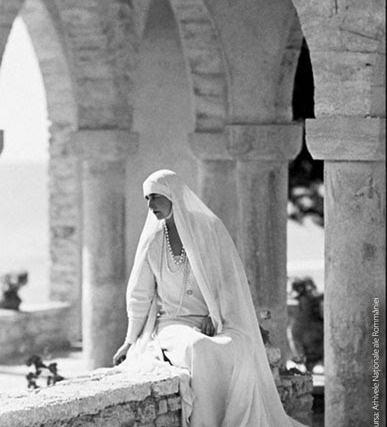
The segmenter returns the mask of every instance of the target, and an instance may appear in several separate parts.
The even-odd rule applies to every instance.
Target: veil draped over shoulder
[[[225,426],[236,427],[226,420],[246,419],[249,411],[259,415],[255,425],[261,427],[283,427],[301,425],[286,415],[279,397],[269,365],[244,268],[233,241],[222,222],[174,172],[167,170],[160,170],[149,176],[143,185],[144,195],[155,193],[163,195],[172,201],[172,206],[175,223],[193,272],[206,303],[217,333],[232,336],[236,350],[230,357],[234,358],[235,367],[229,387],[227,410],[231,417],[225,416]],[[147,251],[153,237],[162,225],[151,212],[149,212],[141,235],[128,285],[127,294],[129,299],[133,287],[137,282],[142,265],[146,261]],[[128,352],[128,358],[144,351],[155,327],[157,303],[153,300],[146,323],[141,336]],[[241,396],[249,401],[249,405],[241,405]]]

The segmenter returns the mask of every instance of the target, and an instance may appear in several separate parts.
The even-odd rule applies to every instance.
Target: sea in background
[[[0,275],[14,269],[26,269],[29,274],[29,283],[20,291],[21,298],[30,303],[48,301],[49,236],[48,223],[48,184],[47,163],[20,162],[10,163],[2,162],[0,158]]]
[[[49,247],[48,212],[48,185],[47,162],[16,162],[12,163],[2,162],[0,157],[0,275],[14,269],[26,269],[29,273],[29,282],[20,293],[21,297],[28,303],[44,302],[49,299]],[[324,232],[322,228],[316,225],[312,221],[306,220],[302,225],[288,220],[288,277],[310,275],[315,281],[319,290],[323,292],[324,282],[324,263],[323,256]]]

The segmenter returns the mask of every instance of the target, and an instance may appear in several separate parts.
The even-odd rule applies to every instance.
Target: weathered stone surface
[[[0,155],[3,149],[4,144],[3,143],[4,135],[4,131],[2,130],[0,130]]]
[[[284,358],[287,353],[287,348],[285,332],[287,322],[286,301],[286,240],[287,162],[241,161],[237,163],[237,174],[238,207],[240,215],[238,235],[238,248],[244,264],[257,315],[262,311],[267,310],[271,311],[271,319],[267,321],[265,329],[269,330],[272,343],[280,348]],[[254,200],[265,200],[265,203],[255,203]],[[257,218],[262,219],[257,222]]]
[[[265,348],[268,360],[271,367],[278,367],[280,363],[281,359],[281,352],[279,348],[270,345],[266,345]]]
[[[95,130],[87,129],[81,129],[74,133],[71,145],[71,151],[84,161],[91,161],[96,160],[100,162],[105,161],[116,161],[125,160],[128,156],[136,153],[138,149],[138,134],[134,133],[127,129],[99,129]]]
[[[383,161],[385,158],[385,149],[386,123],[385,118],[341,117],[337,116],[308,120],[306,128],[308,147],[313,157],[317,159],[339,161]]]
[[[296,123],[286,123],[284,124],[236,125],[226,126],[226,132],[228,136],[228,143],[227,148],[231,155],[241,161],[250,160],[273,161],[286,161],[295,158],[301,148],[302,142],[303,125]]]
[[[372,425],[373,406],[372,401],[373,350],[384,348],[383,313],[385,302],[385,168],[384,162],[342,161],[330,161],[325,163],[325,177],[326,183],[325,200],[326,254],[327,260],[325,273],[326,279],[324,299],[325,347],[324,351],[325,373],[325,400],[327,409],[325,421],[327,425],[350,426]],[[378,348],[374,344],[372,335],[375,330],[375,321],[373,314],[376,298],[378,313],[376,335]],[[377,361],[382,379],[385,368],[382,359],[379,355]],[[379,416],[383,417],[382,390],[379,396]],[[384,385],[379,381],[381,391]],[[352,389],[351,393],[343,392]]]
[[[316,106],[315,111],[316,116],[328,115],[365,116],[370,114],[371,103],[370,88],[373,77],[375,54],[371,53],[333,52],[317,52],[312,64],[314,69],[318,69],[319,73],[314,76],[316,86],[315,95]]]
[[[282,124],[265,124],[239,125],[227,125],[224,132],[197,132],[189,134],[189,139],[190,147],[197,157],[204,160],[247,160],[286,161],[294,158],[301,149],[303,128],[302,124],[294,123],[286,123]]]
[[[268,326],[274,345],[279,346],[284,358],[288,352],[285,335],[286,323],[286,243],[287,161],[297,155],[302,143],[302,124],[258,124],[256,125],[230,125],[225,127],[225,132],[196,132],[189,135],[190,148],[200,160],[200,194],[213,210],[224,221],[237,245],[244,262],[257,313],[269,309],[273,314]],[[256,200],[265,200],[265,203],[257,203]],[[237,203],[239,210],[234,210]]]
[[[53,387],[42,389],[37,392],[8,395],[0,395],[0,426],[5,427],[29,427],[42,426],[46,427],[67,425],[74,426],[140,426],[180,426],[181,401],[178,392],[179,376],[180,370],[168,367],[159,369],[153,373],[132,375],[116,369],[108,369],[95,371],[78,378],[58,383]],[[164,409],[159,412],[160,402],[164,402]],[[162,390],[162,394],[155,393],[155,390]]]
[[[0,58],[2,58],[3,54],[9,34],[11,30],[13,22],[22,6],[23,2],[22,0],[10,1],[5,0],[1,0],[0,3]]]
[[[132,84],[130,73],[135,63],[137,44],[137,37],[130,7],[128,4],[118,1],[114,1],[106,3],[93,1],[76,4],[71,1],[63,1],[57,5],[66,30],[66,35],[74,48],[73,61],[76,68],[76,87],[79,104],[79,124],[81,128],[118,127],[130,126],[132,122],[132,110],[129,106],[127,95],[131,92]]]
[[[179,381],[177,377],[176,377],[172,379],[168,379],[167,381],[160,381],[152,385],[152,393],[156,396],[163,396],[177,393],[179,389]]]
[[[201,2],[180,2],[173,0],[171,2],[179,27],[183,48],[192,78],[195,108],[195,130],[221,129],[224,125],[227,112],[226,97],[226,67],[222,54],[221,41],[205,5]]]
[[[27,357],[33,354],[48,350],[68,348],[70,344],[69,340],[70,310],[69,303],[51,302],[40,305],[28,305],[22,304],[19,311],[0,309],[0,362],[4,363],[8,362],[14,357]]]
[[[294,0],[295,4],[308,45],[310,49],[316,91],[315,96],[315,112],[317,116],[326,114],[351,115],[365,116],[375,111],[372,92],[370,88],[375,75],[379,75],[377,53],[385,42],[385,12],[385,3],[380,1],[367,2],[361,1],[347,3],[338,1],[306,2],[299,0]],[[381,93],[385,92],[384,88]]]
[[[279,394],[285,410],[291,417],[307,425],[312,425],[312,412],[313,398],[312,394],[313,388],[313,383],[311,374],[295,375],[291,375],[281,374],[279,379],[276,383]]]

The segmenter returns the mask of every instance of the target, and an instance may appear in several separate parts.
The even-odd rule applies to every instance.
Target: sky
[[[28,162],[43,163],[48,161],[48,126],[46,100],[42,77],[29,35],[21,18],[16,18],[6,48],[0,70],[0,127],[4,132],[4,148],[0,156],[0,163],[24,163]]]

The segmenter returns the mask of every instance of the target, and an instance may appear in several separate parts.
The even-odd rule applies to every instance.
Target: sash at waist
[[[173,317],[165,315],[160,315],[156,320],[156,327],[158,331],[164,327],[173,324],[183,324],[188,326],[195,327],[200,329],[203,319],[208,316],[198,315],[193,315],[175,316]]]

